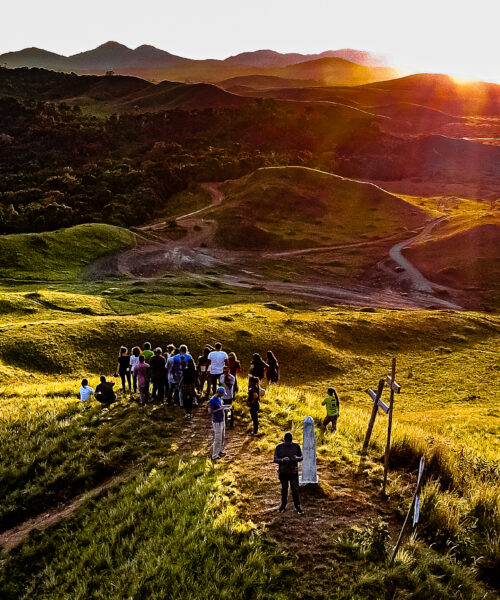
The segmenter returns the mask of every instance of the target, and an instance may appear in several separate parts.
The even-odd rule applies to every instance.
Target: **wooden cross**
[[[379,407],[389,417],[388,424],[387,439],[384,460],[384,471],[383,492],[384,496],[385,494],[389,463],[390,450],[392,427],[392,420],[394,404],[394,393],[400,393],[401,387],[395,380],[396,370],[396,359],[393,357],[391,375],[384,378],[379,381],[377,392],[372,389],[367,390],[368,394],[373,401],[373,406],[371,415],[366,433],[362,450],[362,455],[366,455]],[[385,386],[388,386],[390,390],[390,402],[388,406],[381,398]]]
[[[395,380],[396,372],[396,358],[393,358],[392,365],[391,376],[387,376],[386,381],[390,388],[390,402],[388,416],[389,416],[388,423],[387,437],[386,448],[384,458],[384,466],[383,495],[386,495],[386,486],[389,466],[390,450],[391,442],[392,424],[394,401],[394,393],[400,393],[401,387]]]
[[[365,454],[368,448],[379,406],[386,414],[389,409],[387,405],[381,400],[381,397],[385,383],[384,378],[379,381],[377,393],[372,389],[367,390],[368,395],[371,397],[374,403],[363,446],[362,454]]]

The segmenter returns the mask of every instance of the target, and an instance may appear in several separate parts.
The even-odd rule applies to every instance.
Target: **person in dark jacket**
[[[108,405],[115,401],[116,401],[116,395],[113,390],[114,384],[112,381],[108,382],[105,376],[100,376],[100,383],[96,386],[95,395],[96,400],[105,405]]]
[[[259,422],[260,400],[263,394],[264,390],[260,387],[260,383],[258,377],[250,376],[249,382],[247,404],[250,410],[250,415],[252,420],[253,426],[253,435],[257,435],[259,428]]]
[[[122,346],[120,349],[116,374],[116,376],[120,376],[122,384],[122,389],[125,394],[126,391],[126,381],[128,384],[129,392],[131,392],[131,371],[130,358],[127,347]]]
[[[151,395],[152,401],[158,400],[159,402],[163,402],[164,398],[166,371],[166,361],[162,353],[162,349],[159,347],[154,350],[154,356],[149,360],[150,370],[150,377],[152,385],[152,390]]]
[[[183,371],[182,386],[182,397],[187,419],[192,417],[192,409],[194,400],[196,397],[198,392],[197,387],[197,370],[194,361],[191,357],[187,362],[187,363]]]
[[[208,346],[203,350],[203,354],[198,357],[197,369],[198,375],[198,381],[199,391],[200,395],[203,395],[203,391],[206,383],[206,389],[205,398],[208,399],[210,390],[210,360],[207,358],[211,350]]]
[[[302,452],[299,444],[293,442],[292,434],[288,432],[284,437],[284,443],[279,444],[275,449],[274,458],[274,463],[278,463],[278,473],[281,484],[281,504],[279,508],[279,512],[284,512],[286,508],[288,496],[288,486],[290,486],[293,500],[297,513],[304,514],[300,505],[299,492],[298,467],[298,462],[302,461]]]
[[[269,384],[278,383],[279,379],[279,364],[273,352],[270,349],[267,353],[267,362],[268,366],[267,371],[267,379]]]
[[[253,355],[253,359],[251,363],[250,374],[255,377],[256,377],[260,380],[262,380],[269,366],[260,356],[257,352]]]

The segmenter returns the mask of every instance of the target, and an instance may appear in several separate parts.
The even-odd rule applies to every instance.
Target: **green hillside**
[[[219,223],[219,235],[226,247],[271,248],[295,248],[347,244],[385,237],[420,226],[428,220],[428,214],[421,209],[389,193],[374,185],[303,167],[276,167],[260,169],[242,179],[225,183],[223,190],[226,198],[224,207],[213,212]]]
[[[1,316],[0,486],[2,531],[34,517],[38,530],[29,535],[0,533],[0,542],[9,551],[0,558],[0,592],[3,598],[122,597],[296,599],[314,598],[380,598],[380,594],[409,598],[495,598],[484,584],[497,585],[499,535],[498,436],[500,408],[495,379],[500,323],[496,317],[435,311],[355,310],[342,307],[317,310],[298,310],[275,304],[244,304],[125,316],[115,315],[101,297],[42,291],[1,293],[13,311]],[[119,402],[108,410],[95,405],[82,406],[75,397],[81,376],[86,375],[94,387],[100,373],[113,373],[118,345],[143,344],[146,339],[155,344],[187,342],[196,357],[205,343],[219,340],[238,353],[245,374],[253,352],[274,349],[281,363],[282,385],[269,389],[262,401],[261,437],[249,437],[244,385],[236,401],[237,423],[228,434],[227,458],[216,466],[205,460],[211,443],[205,404],[196,409],[193,421],[186,423],[179,408],[150,405],[140,409],[133,397],[119,393]],[[271,453],[287,428],[301,441],[301,421],[309,414],[318,422],[317,439],[321,487],[317,494],[302,491],[306,516],[279,515],[275,510],[279,490]],[[368,459],[360,465],[360,451],[371,403],[364,391],[388,372],[392,355],[397,355],[401,393],[396,399],[392,461],[387,500],[379,496],[386,418],[379,415]],[[422,453],[428,460],[418,537],[406,543],[393,568],[387,562],[412,491],[415,468]],[[338,434],[320,433],[325,387],[333,382],[342,399]],[[45,301],[43,320],[19,321],[17,313]],[[300,540],[293,535],[303,518],[311,534]],[[81,314],[85,305],[94,313]]]
[[[132,245],[136,239],[135,234],[123,228],[101,224],[85,224],[51,232],[36,234],[16,234],[0,236],[0,279],[61,281],[74,279],[80,276],[83,269],[100,257],[123,249]]]

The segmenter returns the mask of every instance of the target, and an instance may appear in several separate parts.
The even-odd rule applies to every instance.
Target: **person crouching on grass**
[[[327,390],[328,395],[321,404],[326,406],[326,416],[323,422],[323,431],[326,432],[327,427],[329,423],[332,423],[332,432],[335,432],[337,428],[337,422],[339,415],[340,411],[339,398],[337,393],[335,389],[332,387]]]
[[[115,402],[117,397],[113,389],[115,383],[111,381],[107,381],[105,376],[100,376],[100,383],[96,386],[95,395],[95,399],[99,401],[102,404],[108,406],[113,402]]]
[[[86,378],[82,380],[80,389],[79,390],[79,395],[81,402],[85,402],[89,400],[91,400],[90,399],[94,393],[94,389],[88,385],[88,381]]]

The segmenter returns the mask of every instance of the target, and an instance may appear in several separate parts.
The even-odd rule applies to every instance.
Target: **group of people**
[[[185,418],[191,418],[193,409],[203,397],[209,401],[208,407],[212,420],[213,433],[212,460],[216,461],[223,457],[226,423],[232,428],[234,424],[233,401],[239,389],[238,377],[241,371],[241,364],[234,352],[225,353],[220,342],[213,346],[207,345],[195,363],[185,344],[176,347],[172,344],[168,345],[165,352],[159,346],[152,351],[150,342],[144,342],[144,349],[133,347],[130,354],[124,345],[120,349],[117,363],[116,376],[120,376],[123,392],[139,392],[141,405],[157,401],[168,405],[177,404],[185,409]],[[272,351],[268,351],[266,361],[257,352],[253,356],[248,376],[247,404],[252,422],[252,434],[257,435],[259,431],[259,421],[260,403],[265,391],[261,384],[266,377],[269,385],[279,381],[280,369],[278,361]],[[281,512],[286,509],[289,485],[296,511],[303,515],[299,499],[298,464],[302,459],[302,453],[299,445],[293,442],[292,433],[287,433],[282,444],[277,446],[273,461],[278,464],[278,473],[282,488]],[[108,406],[117,399],[113,381],[107,381],[105,376],[101,376],[95,391],[89,384],[87,379],[83,379],[80,389],[80,398],[84,403],[93,396],[100,402]],[[334,388],[328,388],[328,395],[322,403],[326,408],[326,415],[323,424],[324,431],[331,422],[332,431],[336,431],[340,408],[338,395]]]
[[[136,345],[130,352],[124,345],[120,348],[115,375],[120,377],[123,393],[130,392],[139,393],[141,405],[151,402],[160,402],[168,405],[177,404],[185,409],[185,418],[191,418],[193,407],[197,405],[201,398],[219,398],[225,407],[224,425],[227,419],[230,427],[234,425],[233,401],[239,389],[238,379],[241,369],[241,364],[234,352],[225,353],[220,342],[212,346],[207,344],[203,352],[198,358],[196,362],[184,343],[178,347],[173,344],[168,345],[165,351],[158,347],[152,350],[150,342],[145,342],[142,349]],[[268,351],[266,361],[257,352],[253,356],[249,372],[247,401],[253,425],[253,433],[258,435],[259,421],[260,399],[264,392],[260,382],[266,377],[269,384],[279,382],[279,363],[272,351]],[[107,381],[105,376],[101,376],[101,381],[95,390],[89,386],[88,379],[83,380],[80,389],[80,399],[85,402],[94,395],[97,400],[106,405],[113,402],[117,399],[113,381]],[[214,422],[220,417],[213,414]],[[218,453],[214,453],[213,459],[218,458]]]

